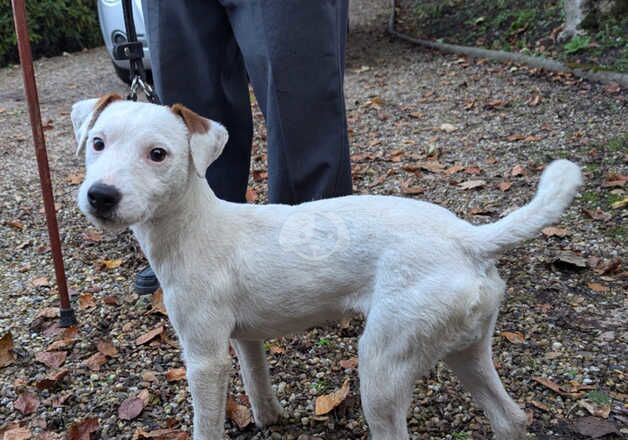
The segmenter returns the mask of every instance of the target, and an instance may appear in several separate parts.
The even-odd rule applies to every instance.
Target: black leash
[[[137,101],[137,91],[140,87],[149,102],[157,104],[161,103],[157,95],[150,84],[146,82],[146,74],[143,63],[143,48],[142,43],[138,41],[133,16],[132,0],[121,0],[126,31],[127,41],[123,43],[114,45],[113,56],[117,60],[129,60],[130,86],[130,91],[126,99]]]

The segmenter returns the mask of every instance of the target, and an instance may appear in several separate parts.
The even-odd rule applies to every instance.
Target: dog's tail
[[[543,228],[558,221],[564,210],[569,206],[582,182],[582,177],[579,166],[567,160],[556,160],[547,166],[541,177],[537,192],[531,202],[494,223],[476,227],[476,246],[484,253],[494,255],[520,241],[533,237]]]

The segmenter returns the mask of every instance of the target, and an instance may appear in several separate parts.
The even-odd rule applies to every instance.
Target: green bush
[[[98,24],[95,0],[27,0],[26,5],[30,39],[34,57],[58,55],[65,51],[70,52],[103,44]],[[0,0],[0,66],[19,62],[11,5],[11,1]]]

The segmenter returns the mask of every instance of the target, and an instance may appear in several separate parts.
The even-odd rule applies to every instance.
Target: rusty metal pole
[[[13,14],[21,66],[23,74],[23,79],[38,166],[49,237],[60,303],[60,326],[67,327],[76,324],[76,318],[70,303],[62,255],[51,181],[44,135],[42,124],[28,32],[24,0],[12,0]]]

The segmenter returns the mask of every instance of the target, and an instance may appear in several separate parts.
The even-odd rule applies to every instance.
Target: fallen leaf
[[[55,341],[49,345],[46,349],[46,351],[57,351],[66,349],[70,347],[74,344],[74,340],[70,339],[61,339],[56,341]]]
[[[584,208],[583,211],[586,215],[592,219],[596,220],[605,221],[609,221],[612,217],[612,215],[603,211],[598,207],[594,210],[592,210]]]
[[[529,101],[526,102],[528,106],[533,107],[538,106],[540,103],[542,99],[541,95],[537,94],[534,95],[527,100]]]
[[[14,346],[13,341],[12,335],[9,331],[0,338],[0,368],[5,367],[15,362],[15,358],[12,352]]]
[[[57,307],[47,307],[40,309],[40,310],[36,316],[36,317],[40,317],[50,319],[57,318],[59,315],[59,308]]]
[[[611,274],[617,272],[621,269],[622,265],[622,261],[621,257],[616,257],[611,260],[602,260],[596,257],[591,257],[589,260],[589,266],[594,270],[596,274],[600,275],[604,275]],[[593,261],[595,258],[596,262]]]
[[[166,373],[166,380],[169,382],[173,382],[182,380],[186,378],[186,372],[185,368],[181,368],[169,369]]]
[[[596,282],[591,282],[586,285],[590,288],[590,289],[598,293],[603,293],[608,291],[609,290],[608,286],[606,286]]]
[[[624,175],[616,174],[610,174],[607,179],[602,185],[602,187],[623,187],[628,180],[628,176]]]
[[[423,170],[425,170],[434,173],[440,173],[444,171],[445,170],[445,166],[437,161],[435,160],[429,160],[431,161],[417,162],[416,165],[417,167]]]
[[[317,397],[315,404],[315,415],[318,416],[326,414],[330,412],[338,406],[345,400],[349,393],[349,379],[346,379],[343,384],[341,388],[329,394]]]
[[[98,231],[94,230],[89,230],[84,233],[84,235],[85,239],[92,242],[98,242],[102,240],[102,233]]]
[[[344,369],[353,369],[357,367],[358,365],[358,359],[357,357],[353,357],[348,359],[339,361],[339,365]]]
[[[115,306],[119,305],[119,301],[116,295],[109,295],[107,297],[106,295],[103,299],[104,304],[109,305],[115,305]]]
[[[515,165],[512,169],[511,172],[512,177],[523,176],[527,174],[526,170],[523,166],[519,165]]]
[[[37,395],[33,393],[29,392],[25,392],[20,394],[16,401],[14,403],[14,408],[24,415],[32,414],[38,409],[39,405],[39,399]]]
[[[236,423],[239,429],[243,429],[247,426],[252,422],[251,412],[247,407],[236,402],[236,401],[229,397],[227,400],[226,409],[226,414],[229,419]]]
[[[501,336],[507,339],[510,343],[517,344],[521,344],[525,342],[525,336],[520,332],[511,332],[505,331],[500,333]]]
[[[485,185],[487,181],[481,180],[469,180],[458,184],[458,187],[464,190],[479,188]]]
[[[620,93],[621,89],[621,86],[616,82],[610,82],[604,86],[604,88],[608,93],[612,94],[616,94]]]
[[[49,374],[44,378],[37,381],[36,386],[39,389],[48,389],[52,388],[70,372],[67,368],[63,368],[53,372]]]
[[[580,391],[576,391],[580,388],[576,388],[575,391],[563,389],[563,387],[547,378],[541,377],[532,377],[532,381],[533,380],[537,382],[562,396],[576,398],[583,396],[584,393]]]
[[[3,436],[3,440],[30,440],[32,434],[30,430],[26,427],[19,426],[18,424],[8,427],[8,429],[4,430]]]
[[[152,294],[151,301],[151,308],[150,313],[154,313],[161,314],[167,317],[167,312],[163,300],[163,291],[160,287]]]
[[[137,417],[143,410],[145,406],[145,402],[141,398],[137,397],[130,397],[123,401],[120,405],[118,409],[118,415],[120,419],[125,420],[131,420]]]
[[[78,173],[76,174],[71,174],[66,177],[66,182],[67,182],[71,185],[78,185],[82,182],[84,178],[84,174],[82,173]]]
[[[511,134],[505,139],[508,140],[510,142],[516,142],[525,139],[525,136],[521,134]]]
[[[160,336],[164,331],[164,327],[162,326],[158,326],[141,336],[136,339],[135,342],[136,345],[142,345],[149,342],[158,336]]]
[[[278,345],[272,344],[271,346],[270,344],[269,351],[273,354],[283,354],[285,353],[285,349],[282,347]]]
[[[71,425],[67,433],[67,440],[91,440],[91,433],[98,431],[99,427],[99,422],[98,418],[87,418],[82,420]]]
[[[9,225],[9,226],[17,230],[21,230],[25,229],[25,225],[21,222],[18,220],[11,220],[6,223]]]
[[[148,405],[148,404],[150,400],[150,392],[148,389],[144,389],[140,391],[136,397],[142,400],[143,401],[145,406]]]
[[[616,209],[621,209],[626,207],[627,205],[628,207],[628,195],[621,200],[616,201],[611,204],[611,208]]]
[[[565,251],[559,251],[555,253],[554,259],[552,263],[559,268],[570,269],[581,269],[587,267],[587,261],[582,257],[576,254],[572,251],[567,250]]]
[[[546,412],[551,412],[549,407],[545,404],[539,401],[535,400],[531,400],[530,402],[533,406]]]
[[[445,173],[448,175],[452,175],[461,171],[464,169],[464,166],[460,165],[461,164],[456,164],[447,169],[446,169]]]
[[[69,391],[53,397],[52,404],[53,407],[56,408],[62,407],[68,399],[74,395],[73,393]]]
[[[43,352],[40,352],[35,355],[36,360],[51,368],[59,368],[64,362],[67,356],[67,352],[63,351],[47,351]]]
[[[146,381],[147,382],[157,382],[158,380],[155,372],[153,371],[143,371],[142,374],[142,380]]]
[[[31,280],[30,283],[33,287],[50,287],[50,282],[48,278],[44,276],[40,277],[38,277]]]
[[[604,404],[592,401],[588,399],[585,399],[578,401],[579,406],[584,408],[592,415],[596,417],[600,417],[606,419],[609,417],[611,409],[610,403],[606,403]]]
[[[99,352],[96,352],[88,358],[81,363],[86,366],[93,371],[99,371],[102,365],[104,365],[107,361],[107,357],[103,354]]]
[[[590,416],[585,417],[580,417],[573,422],[572,429],[577,433],[594,439],[603,437],[612,433],[619,433],[615,424],[610,421]]]
[[[246,201],[249,203],[254,203],[257,199],[258,196],[256,191],[252,188],[248,188],[245,195]]]
[[[112,342],[102,340],[97,343],[97,350],[105,356],[114,357],[118,354],[118,350],[117,349],[113,344]]]
[[[133,435],[132,440],[148,439],[163,440],[187,440],[190,438],[188,433],[184,431],[179,431],[171,429],[159,429],[154,431],[146,432],[142,428],[138,428]]]
[[[81,294],[78,300],[79,308],[80,309],[82,310],[92,308],[96,306],[95,299],[94,301],[94,296],[90,293],[84,293],[86,294]]]
[[[508,181],[503,181],[498,184],[498,188],[503,192],[504,192],[508,191],[512,186],[512,183]]]
[[[451,133],[457,130],[457,128],[455,125],[448,123],[444,123],[440,125],[439,129],[442,131],[449,133]]]
[[[122,259],[104,259],[106,260],[101,260],[98,265],[99,270],[111,270],[120,267],[122,263]]]
[[[558,227],[551,226],[543,229],[542,228],[542,232],[545,236],[550,237],[554,236],[561,237],[561,238],[571,234],[567,229],[562,228]]]
[[[406,182],[402,182],[400,190],[402,194],[410,195],[414,195],[423,193],[424,191],[423,187],[417,186],[413,186],[409,184],[411,182],[407,181]]]

